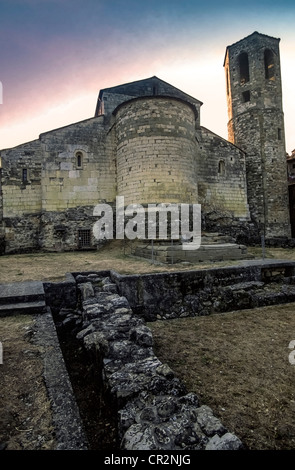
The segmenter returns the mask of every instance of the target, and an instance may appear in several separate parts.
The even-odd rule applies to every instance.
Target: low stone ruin
[[[87,273],[76,275],[76,279],[80,311],[74,310],[65,312],[61,308],[60,315],[67,314],[63,321],[76,327],[76,336],[91,356],[94,361],[99,361],[103,386],[113,399],[118,419],[118,436],[121,450],[238,450],[244,448],[239,438],[226,429],[208,406],[200,405],[198,398],[194,393],[190,393],[167,364],[163,364],[154,354],[152,333],[142,318],[134,314],[126,297],[119,295],[116,284],[111,281],[110,277]]]
[[[202,233],[201,244],[197,250],[195,246],[187,245],[184,250],[181,240],[160,241],[141,243],[135,243],[130,252],[135,256],[151,260],[152,262],[161,263],[173,264],[186,262],[187,263],[212,262],[230,260],[240,260],[253,258],[249,254],[245,245],[237,243],[233,237],[224,235],[217,233]]]

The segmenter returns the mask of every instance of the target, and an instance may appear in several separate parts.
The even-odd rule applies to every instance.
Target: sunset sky
[[[295,2],[284,0],[239,1],[197,0],[0,0],[0,79],[3,89],[3,102],[0,106],[0,150],[38,138],[40,133],[79,121],[94,116],[97,98],[100,89],[150,77],[154,75],[198,99],[204,103],[201,109],[201,124],[223,137],[227,138],[227,116],[223,62],[226,47],[256,31],[281,39],[280,47],[283,85],[283,103],[286,131],[286,149],[289,154],[295,147]]]

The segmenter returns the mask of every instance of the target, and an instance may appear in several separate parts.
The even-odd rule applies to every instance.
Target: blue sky
[[[287,151],[291,152],[295,146],[293,119],[295,104],[294,78],[295,74],[295,1],[241,1],[156,0],[0,0],[0,80],[3,86],[3,102],[0,106],[0,149],[10,147],[37,138],[42,132],[93,116],[99,89],[155,75],[190,94],[203,102],[201,118],[201,123],[223,137],[227,137],[227,117],[223,63],[226,46],[233,43],[255,31],[281,38],[281,54]]]

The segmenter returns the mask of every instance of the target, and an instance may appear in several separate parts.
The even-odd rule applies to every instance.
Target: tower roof
[[[277,38],[254,31],[253,33],[238,41],[226,47],[225,58],[229,49],[236,46],[244,41],[256,36],[261,37],[262,37],[278,41],[280,41],[280,38]],[[223,66],[225,64],[225,60],[224,58],[224,62]]]
[[[98,100],[97,106],[95,114],[97,117],[99,108],[99,104],[103,99],[103,95],[106,93],[122,94],[130,97],[155,96],[153,95],[175,97],[188,102],[193,105],[201,106],[203,103],[197,99],[191,96],[170,84],[162,80],[155,76],[152,77],[128,83],[100,90]]]

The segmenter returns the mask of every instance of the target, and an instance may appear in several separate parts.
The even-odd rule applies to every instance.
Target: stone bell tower
[[[232,45],[227,47],[224,64],[226,77],[228,116],[228,140],[246,152],[247,184],[249,206],[252,220],[256,222],[261,234],[268,238],[291,236],[288,203],[288,195],[284,125],[284,117],[282,105],[282,94],[279,43],[281,40],[256,32]]]

